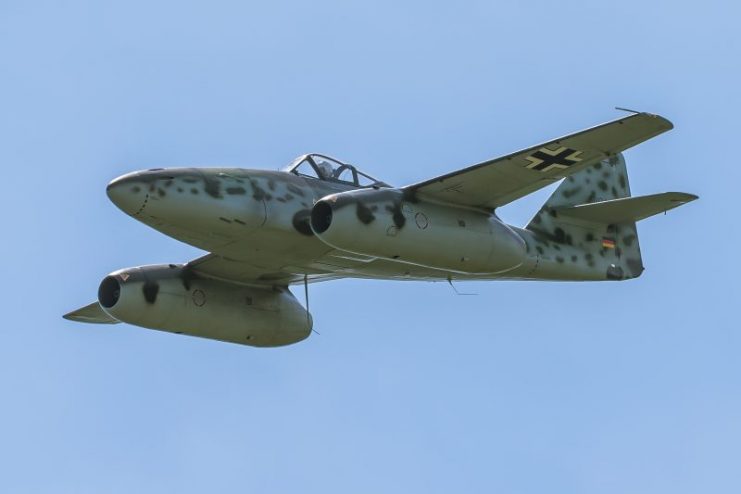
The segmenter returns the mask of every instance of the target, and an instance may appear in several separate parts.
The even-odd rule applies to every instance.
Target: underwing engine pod
[[[311,316],[300,304],[287,288],[245,286],[212,279],[196,277],[185,267],[178,265],[152,265],[125,269],[114,272],[104,278],[98,290],[99,304],[107,314],[120,321],[152,329],[259,347],[281,346],[298,342],[308,337],[311,332],[312,324]]]
[[[417,201],[404,200],[402,191],[395,189],[364,189],[328,195],[314,205],[311,216],[311,227],[317,237],[327,244],[339,250],[416,265],[467,274],[493,274],[506,272],[522,265],[526,258],[526,246],[524,240],[512,229],[487,212]]]

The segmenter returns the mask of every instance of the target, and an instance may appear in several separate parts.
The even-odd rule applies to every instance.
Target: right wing
[[[489,209],[493,209],[511,202],[583,169],[673,128],[672,123],[660,116],[646,113],[638,113],[513,153],[403,188],[408,197],[418,196],[446,203]]]

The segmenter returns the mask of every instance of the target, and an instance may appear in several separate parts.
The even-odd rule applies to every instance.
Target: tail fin
[[[669,193],[630,199],[630,189],[625,161],[621,153],[570,176],[565,179],[525,228],[532,234],[533,246],[538,256],[538,277],[554,279],[593,280],[605,279],[618,280],[635,278],[641,275],[644,270],[636,226],[636,221],[698,198],[689,194]]]

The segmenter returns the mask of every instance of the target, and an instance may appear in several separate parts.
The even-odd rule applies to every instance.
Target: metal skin
[[[414,186],[396,188],[369,178],[352,167],[318,155],[307,155],[296,160],[297,165],[284,171],[231,168],[180,168],[139,171],[116,178],[107,187],[108,198],[126,214],[167,235],[211,253],[185,265],[152,266],[116,271],[102,281],[99,296],[100,311],[91,305],[64,316],[74,321],[107,323],[121,321],[149,328],[256,346],[279,346],[300,341],[311,333],[311,318],[288,290],[288,285],[343,277],[433,281],[514,279],[581,281],[624,280],[641,276],[643,268],[635,221],[697,199],[691,194],[668,193],[631,200],[625,162],[619,151],[671,128],[670,121],[648,114],[639,114],[578,133]],[[490,172],[499,173],[501,200],[494,196],[492,204],[504,203],[558,180],[563,182],[525,228],[507,225],[497,217],[495,207],[471,205],[469,190],[476,194],[488,194],[476,177]],[[324,158],[339,166],[326,174],[316,165]],[[308,159],[318,176],[307,176],[300,169]],[[608,212],[620,220],[605,221]],[[618,152],[604,150],[611,143]]]
[[[359,188],[279,171],[240,169],[191,169],[144,170],[112,180],[107,189],[109,199],[127,214],[169,236],[220,256],[247,263],[266,273],[289,271],[299,276],[336,274],[345,277],[440,281],[453,280],[537,279],[550,280],[607,280],[610,265],[626,262],[619,250],[602,248],[600,242],[609,225],[600,225],[591,235],[585,230],[574,245],[574,236],[559,239],[552,233],[557,227],[538,229],[537,221],[554,223],[554,218],[541,210],[526,229],[506,225],[493,212],[417,200],[405,200],[401,190],[394,188]],[[612,164],[605,160],[565,181],[554,195],[561,195],[576,180],[595,174],[612,173],[616,166],[625,167],[621,158]],[[328,230],[318,233],[312,227],[312,210],[321,210],[323,204],[332,209],[332,220]],[[636,277],[641,269],[625,267],[623,279]],[[593,188],[582,188],[582,194],[590,194],[600,190],[596,182]],[[567,229],[579,229],[577,222],[571,222]]]
[[[309,336],[312,324],[310,315],[287,289],[240,286],[216,280],[194,277],[185,266],[172,264],[137,267],[116,271],[105,277],[99,288],[99,303],[108,314],[118,320],[142,327],[260,347],[280,346],[301,341]]]
[[[420,267],[444,269],[451,278],[472,275],[495,276],[522,266],[526,259],[526,243],[519,235],[493,215],[466,209],[453,209],[448,206],[431,203],[408,204],[399,190],[371,190],[347,192],[326,196],[313,207],[311,222],[312,230],[325,243],[340,250]]]
[[[241,169],[167,169],[137,172],[117,178],[108,185],[107,192],[112,202],[132,217],[171,237],[223,257],[246,262],[266,272],[275,272],[289,269],[300,274],[336,274],[342,277],[359,277],[408,280],[499,279],[505,273],[527,273],[535,257],[527,254],[527,243],[514,229],[489,212],[430,203],[405,201],[399,189],[389,188],[360,189],[346,184],[327,182],[280,171]],[[317,235],[311,225],[312,208],[323,198],[345,217],[343,226],[335,224],[326,233]],[[365,224],[357,213],[358,201],[364,201],[374,210],[375,221]],[[343,235],[357,243],[367,241],[367,247],[335,245]],[[376,243],[385,244],[383,251],[375,251],[371,246]]]

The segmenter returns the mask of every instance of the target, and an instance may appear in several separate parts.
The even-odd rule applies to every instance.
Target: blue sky
[[[567,493],[738,492],[741,488],[741,340],[738,329],[738,173],[737,160],[740,73],[737,2],[386,2],[55,2],[0,1],[0,161],[4,171],[0,354],[0,491],[17,493],[244,492],[446,493],[450,492]],[[185,261],[201,254],[126,217],[105,198],[105,183],[124,172],[150,167],[222,165],[276,169],[304,152],[323,152],[345,160],[392,184],[408,184],[617,117],[614,105],[660,113],[675,122],[675,130],[626,153],[634,194],[687,190],[702,200],[639,224],[646,273],[638,281],[599,284],[473,283],[462,287],[479,295],[459,298],[447,285],[346,280],[312,286],[312,310],[320,335],[292,347],[262,350],[126,327],[75,325],[60,315],[93,300],[100,279],[113,269],[149,263]],[[544,191],[502,209],[503,218],[524,225],[549,193]]]

